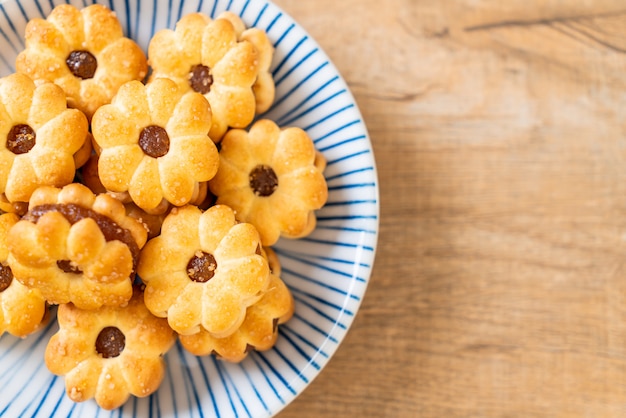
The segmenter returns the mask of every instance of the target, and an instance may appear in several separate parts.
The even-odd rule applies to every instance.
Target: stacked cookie
[[[229,361],[241,361],[250,350],[267,350],[275,344],[278,326],[293,316],[293,298],[280,277],[280,265],[272,247],[280,237],[297,238],[308,235],[315,227],[315,211],[325,204],[328,192],[323,173],[325,161],[303,129],[278,126],[274,121],[254,118],[268,109],[274,100],[274,83],[269,70],[274,50],[263,30],[246,27],[239,17],[227,11],[214,20],[198,12],[183,17],[174,28],[155,33],[146,56],[132,39],[126,38],[113,12],[100,4],[81,9],[61,4],[46,18],[29,21],[26,31],[26,47],[16,59],[16,73],[0,80],[0,135],[7,137],[0,145],[0,331],[23,337],[37,331],[48,319],[48,305],[57,305],[58,332],[50,339],[45,356],[46,365],[55,374],[64,375],[68,396],[76,402],[94,398],[101,407],[113,410],[131,396],[145,396],[156,391],[164,375],[163,356],[178,338],[182,346],[194,355],[213,355]]]

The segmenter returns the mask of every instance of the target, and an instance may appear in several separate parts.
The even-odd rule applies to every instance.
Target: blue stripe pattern
[[[276,346],[265,352],[252,352],[239,364],[227,363],[213,357],[193,357],[178,342],[165,356],[166,374],[159,390],[148,398],[133,398],[116,411],[101,411],[93,401],[76,404],[66,397],[63,377],[51,376],[42,361],[48,339],[57,331],[53,308],[51,324],[37,334],[25,339],[4,335],[0,337],[0,416],[81,417],[269,417],[275,415],[298,395],[325,366],[339,346],[357,313],[368,284],[374,259],[378,233],[379,212],[378,181],[372,148],[362,117],[344,80],[316,42],[286,14],[267,0],[143,0],[99,0],[116,12],[127,36],[133,37],[145,51],[154,32],[164,28],[172,28],[184,14],[200,11],[214,18],[226,9],[238,13],[248,26],[255,26],[265,30],[276,50],[271,70],[276,84],[276,99],[271,108],[257,118],[270,118],[282,126],[297,126],[305,129],[327,161],[325,173],[329,189],[329,201],[317,214],[317,227],[310,236],[297,240],[280,240],[274,247],[282,265],[281,277],[292,291],[296,307],[291,321],[280,326]],[[23,34],[28,18],[45,17],[56,5],[67,2],[80,7],[92,4],[93,0],[8,0],[0,3],[0,76],[14,72],[15,57],[24,47]]]

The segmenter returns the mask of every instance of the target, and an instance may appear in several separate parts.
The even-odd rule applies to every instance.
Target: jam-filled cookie
[[[21,74],[13,74],[0,79],[0,193],[4,202],[1,209],[12,212],[16,202],[27,202],[35,189],[42,185],[61,187],[73,181],[77,164],[83,161],[83,149],[88,138],[88,123],[83,113],[75,109],[68,109],[63,91],[54,83],[44,83],[37,85],[28,76]],[[75,160],[80,150],[80,161]]]
[[[212,125],[209,135],[215,142],[219,141],[229,127],[243,128],[252,122],[256,109],[256,101],[252,87],[257,79],[260,64],[259,53],[253,43],[244,39],[239,39],[235,28],[230,20],[223,18],[213,20],[202,13],[192,13],[183,17],[177,22],[175,30],[164,29],[156,33],[150,42],[148,50],[149,63],[153,71],[150,80],[163,77],[172,79],[183,89],[195,91],[204,95],[210,103],[213,115]]]
[[[165,219],[159,236],[149,241],[142,251],[137,272],[145,284],[145,303],[152,313],[160,317],[167,317],[171,327],[180,334],[194,334],[204,329],[216,337],[225,337],[236,331],[243,321],[247,308],[260,299],[267,288],[270,280],[267,260],[262,256],[259,235],[251,224],[237,222],[232,209],[223,205],[214,206],[203,212],[196,206],[189,205],[181,208],[174,208]]]
[[[130,396],[143,397],[150,395],[157,390],[165,374],[165,366],[163,356],[171,347],[176,339],[176,335],[168,325],[165,319],[155,317],[145,308],[142,292],[135,288],[133,296],[125,307],[104,307],[94,310],[82,310],[71,304],[59,305],[57,316],[60,330],[50,338],[45,351],[45,363],[52,373],[65,377],[66,394],[75,402],[81,402],[94,398],[100,407],[110,410],[121,406]]]
[[[203,183],[215,176],[219,160],[217,148],[207,135],[211,126],[211,109],[205,97],[199,93],[182,89],[169,79],[159,78],[145,85],[137,81],[127,83],[121,87],[111,103],[98,109],[92,120],[92,132],[100,154],[98,164],[98,175],[103,187],[112,192],[128,192],[134,204],[151,213],[157,208],[167,208],[166,202],[176,206],[185,205],[197,197]]]
[[[209,183],[211,192],[217,196],[216,203],[230,206],[235,210],[238,220],[251,223],[258,229],[264,246],[273,245],[279,237],[298,238],[306,235],[314,229],[316,220],[314,211],[322,207],[327,200],[328,190],[322,171],[323,165],[312,141],[302,129],[294,127],[282,129],[269,119],[263,119],[256,122],[249,130],[233,129],[226,134],[221,144],[219,169],[216,175]]]
[[[0,214],[0,335],[6,332],[18,337],[24,337],[39,329],[42,324],[46,322],[48,315],[47,305],[45,300],[38,289],[30,289],[15,279],[7,260],[8,256],[7,239],[9,229],[19,221],[19,217],[12,213]]]
[[[10,229],[8,238],[9,262],[16,279],[30,288],[39,289],[46,300],[53,304],[73,303],[81,309],[94,309],[103,305],[116,306],[122,305],[130,299],[139,253],[147,238],[147,232],[143,225],[133,218],[128,216],[122,203],[106,194],[94,195],[87,187],[77,183],[73,183],[62,188],[43,187],[36,190],[30,200],[28,212]]]
[[[294,302],[290,291],[278,275],[271,273],[270,282],[267,290],[259,301],[248,307],[245,318],[241,326],[230,336],[223,338],[216,338],[209,333],[203,330],[196,334],[179,336],[182,346],[194,355],[202,356],[212,354],[231,362],[238,362],[244,359],[251,350],[264,351],[274,347],[278,334],[278,325],[282,324],[289,320],[293,314]]]
[[[26,48],[16,58],[16,68],[18,72],[26,73],[34,79],[51,81],[61,86],[66,93],[69,106],[82,110],[90,119],[96,109],[104,104],[109,103],[121,85],[130,80],[143,80],[148,72],[147,58],[139,46],[132,40],[124,36],[122,28],[114,12],[105,6],[96,4],[80,9],[68,4],[63,4],[54,8],[46,19],[34,18],[27,23],[25,34]]]

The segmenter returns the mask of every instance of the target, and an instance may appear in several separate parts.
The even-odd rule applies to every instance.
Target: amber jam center
[[[209,67],[201,64],[199,64],[192,67],[189,73],[188,77],[189,83],[193,90],[197,92],[202,94],[206,94],[210,92],[213,81],[213,77],[211,71]]]
[[[57,263],[58,268],[67,273],[74,274],[81,274],[83,273],[78,266],[73,263],[69,260],[65,259],[66,260],[58,260]]]
[[[0,264],[0,293],[4,291],[11,285],[13,278],[12,270],[9,266],[2,264]]]
[[[272,195],[278,187],[278,178],[273,169],[266,165],[259,165],[250,172],[249,179],[249,183],[254,193],[258,196],[266,197]]]
[[[29,125],[23,124],[17,124],[12,127],[7,136],[6,143],[6,148],[13,153],[17,155],[29,152],[34,146],[36,142],[36,135],[34,130]]]
[[[88,79],[93,78],[97,69],[97,61],[93,54],[88,51],[82,50],[75,50],[70,53],[66,59],[66,63],[71,73],[75,76],[82,79]]]
[[[104,358],[113,358],[119,356],[125,348],[125,335],[116,327],[109,326],[102,329],[98,335],[95,343],[96,351]]]
[[[187,274],[192,281],[203,283],[208,281],[214,276],[217,266],[217,262],[212,254],[201,251],[197,251],[189,261],[187,267]]]
[[[168,133],[164,128],[154,125],[150,125],[141,130],[138,144],[145,154],[154,158],[158,158],[166,155],[169,150],[170,144],[170,139]]]

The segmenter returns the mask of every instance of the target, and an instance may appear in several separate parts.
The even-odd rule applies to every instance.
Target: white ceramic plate
[[[101,2],[116,11],[127,36],[137,41],[145,50],[154,32],[165,27],[173,28],[179,18],[189,12],[201,11],[214,17],[228,9],[240,15],[246,24],[266,30],[276,49],[272,68],[277,87],[276,103],[265,116],[284,126],[297,126],[306,130],[329,163],[325,172],[329,188],[329,201],[319,213],[317,229],[308,237],[300,240],[279,241],[275,247],[282,264],[282,277],[292,291],[296,302],[294,317],[280,329],[276,348],[263,353],[253,353],[240,364],[231,364],[208,357],[199,358],[189,355],[177,344],[166,356],[167,374],[159,390],[147,399],[132,398],[119,409],[111,412],[99,409],[93,400],[77,404],[66,398],[63,378],[52,375],[43,363],[43,353],[49,337],[56,331],[55,321],[45,330],[22,340],[5,334],[0,339],[0,416],[83,417],[111,416],[190,417],[218,416],[264,417],[273,416],[297,396],[323,369],[345,336],[359,308],[369,280],[377,241],[379,212],[377,175],[370,140],[358,108],[345,82],[316,42],[296,23],[276,6],[266,0],[206,0],[132,1],[113,0]],[[23,36],[25,25],[30,18],[46,16],[59,1],[0,1],[0,75],[7,75],[14,71],[15,55],[24,48]],[[76,7],[87,6],[91,1],[71,1]]]

